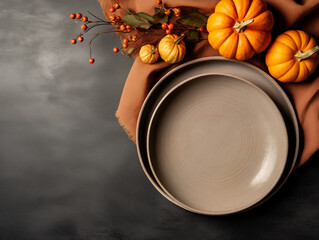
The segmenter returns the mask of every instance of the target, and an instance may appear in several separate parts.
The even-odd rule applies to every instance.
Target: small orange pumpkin
[[[319,53],[318,55],[319,48],[317,44],[315,39],[303,31],[299,30],[289,30],[282,34],[277,37],[269,49],[266,56],[266,62],[269,71],[271,75],[277,79],[282,82],[299,82],[305,80],[308,76],[314,72],[318,64],[319,60]]]
[[[212,47],[219,50],[221,55],[227,58],[235,58],[238,60],[246,60],[252,57],[255,53],[259,53],[265,50],[268,46],[271,40],[271,35],[269,31],[272,29],[274,22],[273,15],[267,8],[266,2],[263,0],[221,0],[216,6],[215,11],[209,18],[207,24],[207,30],[209,33],[208,40]]]
[[[183,33],[180,37],[174,34],[169,34],[164,37],[163,37],[159,43],[158,47],[159,53],[162,59],[166,62],[171,63],[175,63],[179,62],[184,58],[186,51],[186,47],[184,41],[181,39],[183,39],[185,35]]]

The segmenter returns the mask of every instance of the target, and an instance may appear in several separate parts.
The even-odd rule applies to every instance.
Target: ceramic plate
[[[273,102],[263,91],[247,81],[235,77],[215,74],[197,76],[189,79],[172,88],[161,100],[154,112],[149,125],[147,140],[149,162],[153,173],[162,188],[167,194],[193,211],[205,214],[228,214],[243,210],[257,203],[269,193],[278,181],[283,171],[286,161],[288,149],[288,138],[284,121],[279,111]]]
[[[286,94],[276,82],[276,81],[263,71],[256,67],[248,63],[231,60],[221,57],[207,57],[190,61],[175,68],[162,77],[152,89],[145,100],[140,112],[137,127],[137,149],[141,165],[148,179],[161,194],[173,203],[178,204],[170,197],[166,194],[156,181],[152,173],[148,162],[146,146],[146,137],[148,125],[153,112],[157,105],[165,94],[182,81],[198,74],[213,73],[217,72],[235,75],[245,79],[264,90],[276,104],[282,115],[285,121],[288,133],[289,141],[289,145],[287,163],[281,178],[273,190],[262,202],[272,196],[284,183],[294,168],[298,154],[299,146],[299,131],[297,119],[293,108]],[[187,207],[180,205],[182,207],[187,209]]]

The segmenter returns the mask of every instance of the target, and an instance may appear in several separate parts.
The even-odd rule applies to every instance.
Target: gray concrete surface
[[[80,28],[69,19],[69,13],[88,10],[102,16],[98,2],[93,0],[1,0],[0,5],[0,240],[62,240],[143,239],[147,240],[180,239],[319,239],[319,158],[318,154],[307,164],[295,173],[281,191],[272,199],[261,207],[247,213],[225,217],[210,217],[193,214],[174,206],[159,194],[147,180],[139,164],[135,146],[127,137],[117,122],[114,115],[126,77],[133,61],[119,54],[114,55],[111,48],[120,44],[117,37],[113,35],[97,39],[94,45],[96,63],[92,65],[88,64],[88,49],[84,44],[73,46],[68,42]]]

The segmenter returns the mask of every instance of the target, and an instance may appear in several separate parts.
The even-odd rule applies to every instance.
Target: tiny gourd
[[[158,47],[160,56],[165,62],[170,63],[176,63],[181,61],[184,57],[186,53],[186,47],[184,41],[183,42],[184,35],[178,36],[174,34],[169,34],[164,37],[163,37],[159,43]]]
[[[300,82],[305,80],[308,76],[314,72],[318,64],[319,60],[319,48],[314,38],[303,31],[299,30],[289,30],[278,36],[272,44],[268,51],[266,55],[266,63],[269,71],[272,76],[282,82]]]
[[[222,0],[215,6],[215,12],[211,14],[207,22],[208,40],[210,44],[214,49],[218,49],[221,55],[227,58],[234,58],[238,60],[246,60],[251,58],[255,53],[259,53],[265,50],[268,46],[271,40],[271,35],[270,31],[274,24],[274,19],[272,13],[267,8],[265,0]]]
[[[139,55],[141,59],[144,63],[148,63],[150,64],[154,63],[158,60],[159,54],[159,53],[156,47],[150,44],[147,44],[142,46],[139,52]]]

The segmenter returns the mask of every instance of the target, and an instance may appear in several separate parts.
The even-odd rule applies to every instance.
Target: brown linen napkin
[[[135,55],[135,61],[132,67],[125,84],[119,106],[116,114],[120,123],[135,143],[136,136],[136,128],[137,120],[141,106],[149,91],[164,73],[178,65],[170,65],[162,61],[155,64],[145,64]],[[318,67],[315,72],[304,82],[296,84],[292,83],[286,84],[280,84],[290,98],[296,109],[302,131],[301,134],[301,154],[299,166],[306,162],[319,148],[319,84]],[[267,0],[268,8],[274,13],[275,23],[272,33],[272,39],[287,30],[293,29],[298,30],[303,30],[315,37],[318,42],[319,36],[319,0]],[[166,7],[195,7],[208,16],[212,13],[219,0],[162,0]],[[136,12],[144,12],[153,15],[156,4],[156,0],[119,0],[118,2],[121,8],[112,14],[123,17],[125,14],[125,9],[129,8]],[[191,47],[188,47],[186,56],[183,62],[202,57],[219,55],[218,51],[215,50],[209,45],[207,40],[204,40]],[[249,62],[259,67],[267,72],[265,61],[265,52],[253,57]],[[99,0],[102,8],[107,18],[110,14],[109,9],[113,4],[115,0]],[[203,37],[207,38],[204,33]]]

